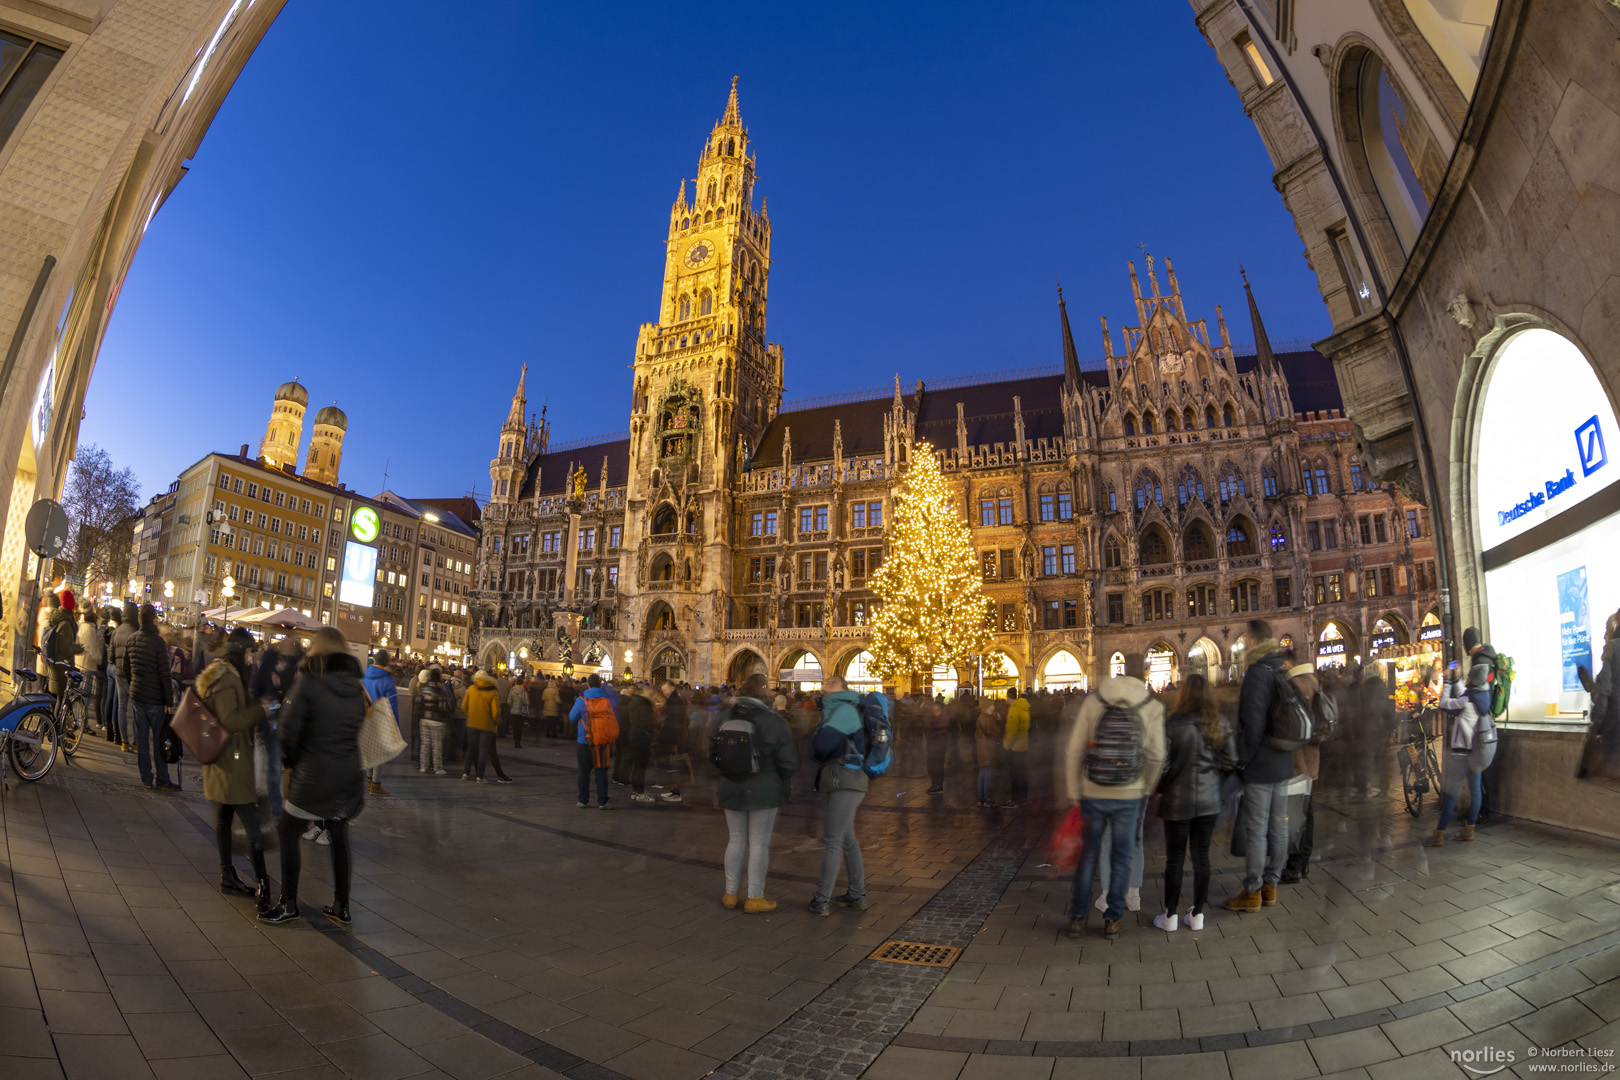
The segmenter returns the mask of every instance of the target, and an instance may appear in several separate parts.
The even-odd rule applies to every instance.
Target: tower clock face
[[[700,266],[707,262],[713,253],[713,249],[709,242],[704,240],[699,240],[687,249],[685,260],[688,265],[694,267]]]

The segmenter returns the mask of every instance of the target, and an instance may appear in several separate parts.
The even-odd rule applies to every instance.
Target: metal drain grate
[[[961,952],[961,948],[918,942],[888,941],[872,954],[872,958],[877,960],[910,965],[947,967],[954,963]]]

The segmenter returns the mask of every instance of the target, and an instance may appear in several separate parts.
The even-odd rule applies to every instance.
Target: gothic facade
[[[733,86],[725,112],[704,145],[693,199],[684,181],[670,214],[659,319],[639,329],[627,440],[552,451],[546,421],[526,421],[522,379],[491,463],[492,497],[485,513],[476,606],[480,660],[582,665],[704,682],[735,681],[756,670],[787,682],[813,683],[832,671],[865,682],[866,619],[878,600],[868,586],[883,557],[895,497],[914,453],[933,452],[961,496],[993,607],[995,648],[971,669],[933,672],[934,684],[1065,685],[1096,681],[1124,652],[1147,652],[1162,679],[1190,670],[1227,671],[1241,657],[1243,621],[1264,613],[1310,657],[1325,640],[1324,663],[1412,640],[1436,603],[1427,522],[1414,503],[1363,475],[1329,364],[1313,351],[1274,354],[1250,293],[1255,354],[1236,355],[1219,307],[1214,337],[1204,319],[1189,319],[1173,266],[1165,260],[1165,291],[1150,255],[1145,292],[1133,263],[1128,270],[1138,319],[1116,338],[1103,321],[1104,362],[1082,366],[1060,291],[1061,369],[1048,376],[905,392],[897,379],[892,397],[781,412],[783,350],[764,339],[771,227],[763,202],[754,210],[754,165]]]

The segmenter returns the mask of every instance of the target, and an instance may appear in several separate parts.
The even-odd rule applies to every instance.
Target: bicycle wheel
[[[59,746],[57,724],[48,709],[39,708],[30,711],[20,718],[7,743],[7,749],[13,769],[22,780],[33,782],[47,774],[55,762]]]
[[[70,696],[65,703],[62,714],[61,735],[61,752],[67,756],[72,756],[78,750],[83,735],[89,725],[88,704],[83,696]]]
[[[1431,789],[1437,793],[1443,789],[1443,779],[1439,764],[1431,743],[1424,745],[1422,756],[1422,760],[1427,770],[1431,785]]]
[[[1420,762],[1409,759],[1402,764],[1402,780],[1406,809],[1411,816],[1417,819],[1421,814],[1424,795],[1428,786]]]

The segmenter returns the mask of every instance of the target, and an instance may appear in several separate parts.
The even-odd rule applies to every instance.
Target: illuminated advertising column
[[[349,642],[352,650],[363,656],[369,651],[379,549],[374,544],[380,533],[380,521],[376,510],[368,506],[357,506],[349,516],[348,531],[343,548],[334,624]]]

